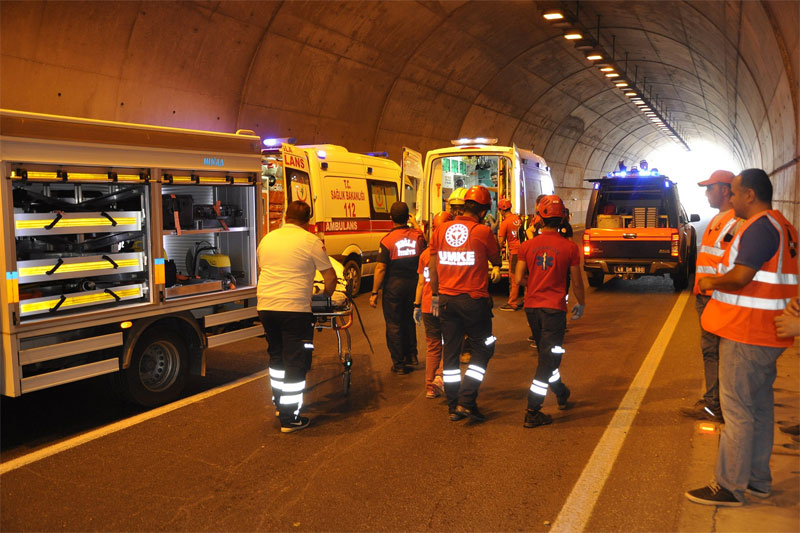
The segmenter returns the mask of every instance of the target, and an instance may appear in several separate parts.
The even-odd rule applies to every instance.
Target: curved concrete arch
[[[240,1],[161,2],[5,0],[0,5],[0,106],[39,112],[223,131],[248,128],[262,135],[286,133],[308,142],[337,142],[355,151],[386,150],[395,155],[403,145],[425,150],[446,144],[452,136],[484,125],[521,146],[531,146],[552,161],[556,179],[576,183],[580,176],[602,170],[616,157],[635,158],[641,151],[669,142],[620,97],[540,13],[544,2],[481,1],[435,2],[402,0],[393,2],[331,1],[326,2]],[[707,3],[673,0],[656,3],[614,1],[581,3],[581,12],[601,14],[603,46],[615,33],[618,47],[630,51],[629,72],[638,65],[638,83],[646,76],[690,142],[704,137],[728,145],[743,166],[762,165],[775,174],[776,192],[792,221],[800,221],[797,164],[787,164],[797,157],[800,126],[795,66],[800,60],[800,11],[795,3],[778,1]]]

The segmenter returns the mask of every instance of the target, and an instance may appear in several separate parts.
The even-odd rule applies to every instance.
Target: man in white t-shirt
[[[305,376],[310,367],[313,348],[313,316],[311,312],[311,301],[315,272],[319,269],[324,281],[324,293],[330,297],[335,290],[337,278],[322,241],[308,231],[310,216],[310,206],[302,201],[295,201],[288,204],[284,226],[268,233],[259,243],[257,251],[259,274],[257,290],[257,310],[268,341],[270,376],[273,398],[278,408],[282,432],[287,433],[306,428],[310,422],[309,418],[300,416],[305,386]]]

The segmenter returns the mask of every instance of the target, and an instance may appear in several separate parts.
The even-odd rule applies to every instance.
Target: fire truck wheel
[[[350,259],[345,262],[343,266],[343,274],[346,282],[350,282],[352,293],[355,297],[360,291],[361,279],[361,270],[360,266],[356,260]]]
[[[188,358],[186,345],[178,333],[161,327],[157,327],[147,331],[139,338],[133,351],[129,368],[121,374],[121,387],[126,396],[135,403],[150,407],[164,404],[176,400],[184,388],[188,371]]]

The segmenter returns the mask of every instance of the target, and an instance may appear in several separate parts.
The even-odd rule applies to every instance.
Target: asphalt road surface
[[[489,420],[449,422],[444,400],[424,398],[424,367],[404,377],[391,374],[381,311],[368,307],[368,293],[356,299],[376,353],[372,354],[357,324],[352,328],[354,361],[351,393],[343,395],[334,335],[327,330],[318,334],[305,411],[313,420],[311,428],[292,434],[280,434],[267,386],[265,340],[254,339],[209,351],[208,377],[193,380],[181,406],[119,430],[113,424],[148,414],[117,399],[103,378],[0,401],[0,469],[0,528],[4,531],[100,530],[105,531],[250,531],[254,530],[307,531],[482,531],[549,530],[575,517],[589,530],[650,531],[676,529],[695,425],[676,411],[699,397],[702,373],[693,298],[679,300],[668,277],[627,280],[610,279],[601,289],[587,289],[587,310],[582,320],[569,322],[561,375],[572,391],[573,409],[559,412],[550,393],[543,409],[554,417],[553,425],[530,429],[522,428],[526,398],[537,360],[523,312],[502,312],[503,291],[495,289],[494,334],[499,338],[477,401]],[[644,400],[632,410],[632,427],[619,429],[624,438],[618,451],[595,451],[614,416],[630,407],[619,407],[649,353],[664,351],[651,381],[639,391]],[[577,495],[572,492],[590,462],[606,472]],[[13,469],[8,466],[59,445],[65,450]],[[591,503],[580,503],[586,517],[568,516],[565,503],[578,496]],[[73,448],[69,440],[100,430],[108,433]],[[674,333],[657,338],[677,302]],[[195,402],[196,395],[239,380],[238,385]],[[418,328],[420,360],[424,361],[424,332]]]

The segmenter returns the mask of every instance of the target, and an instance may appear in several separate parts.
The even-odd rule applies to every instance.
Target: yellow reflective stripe
[[[71,306],[80,305],[90,303],[97,303],[116,300],[113,295],[106,293],[95,294],[67,297],[59,307],[59,309],[67,308]],[[20,312],[23,314],[37,311],[48,310],[56,305],[60,301],[60,297],[45,301],[30,303],[20,303]],[[119,298],[123,298],[131,296],[140,296],[140,288],[137,288],[114,291]]]
[[[719,291],[712,292],[712,299],[731,305],[748,308],[755,309],[773,311],[781,311],[787,306],[790,300],[789,298],[778,298],[772,299],[732,294]]]
[[[54,227],[70,227],[93,226],[112,226],[112,221],[105,217],[89,218],[65,218],[58,220]],[[52,223],[55,217],[47,219],[19,220],[15,221],[15,229],[39,229]],[[134,225],[138,222],[136,217],[121,217],[114,219],[118,225]],[[113,218],[113,214],[109,215]]]
[[[201,183],[226,183],[228,182],[227,178],[223,177],[210,177],[206,176],[206,177],[201,176],[199,179],[200,184]]]
[[[110,179],[107,173],[100,174],[92,173],[78,173],[68,172],[68,180],[101,180],[106,181]]]
[[[75,263],[64,263],[56,270],[55,274],[70,272],[76,272],[92,270],[100,270],[114,268],[108,261],[91,261],[93,262]],[[30,276],[43,275],[52,269],[55,264],[49,265],[43,265],[31,267],[23,267],[19,269],[20,275],[24,277]],[[140,262],[136,259],[116,260],[115,262],[120,268],[131,267],[138,267]]]

